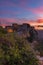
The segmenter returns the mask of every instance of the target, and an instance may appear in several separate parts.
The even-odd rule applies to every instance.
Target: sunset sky
[[[28,20],[36,20],[42,18],[43,20],[43,0],[0,0],[0,21],[2,19],[6,19],[7,21],[14,22],[18,22],[22,21],[23,24],[24,20],[26,22],[28,22]]]

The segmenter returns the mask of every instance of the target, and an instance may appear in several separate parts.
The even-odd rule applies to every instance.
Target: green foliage
[[[28,41],[23,38],[23,37],[19,37],[18,35],[15,35],[14,33],[11,33],[11,34],[6,34],[7,35],[3,34],[3,37],[2,38],[0,38],[0,65],[38,65],[38,61],[33,51],[33,50],[27,41]],[[8,35],[8,36],[7,36]]]

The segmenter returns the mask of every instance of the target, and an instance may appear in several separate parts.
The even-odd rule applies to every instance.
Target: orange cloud
[[[43,19],[38,19],[37,22],[39,23],[43,23]]]

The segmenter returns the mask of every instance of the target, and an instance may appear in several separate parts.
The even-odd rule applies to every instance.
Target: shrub
[[[14,36],[14,40],[13,44],[9,41],[5,39],[1,38],[0,39],[0,65],[38,65],[38,61],[33,51],[33,49],[32,49],[27,41],[27,40],[24,39],[17,36],[18,37]]]

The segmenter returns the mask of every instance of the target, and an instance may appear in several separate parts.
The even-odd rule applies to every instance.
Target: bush
[[[5,39],[1,38],[0,39],[0,65],[38,65],[38,61],[35,55],[33,50],[30,46],[28,42],[24,39],[17,36],[18,37],[14,36],[14,43],[13,44],[9,41]]]
[[[5,28],[0,27],[0,34],[4,33],[4,34],[8,32],[4,29]]]

